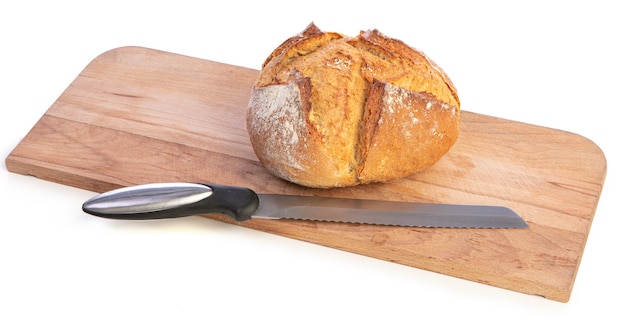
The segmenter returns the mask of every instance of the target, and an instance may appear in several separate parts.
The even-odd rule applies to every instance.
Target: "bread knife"
[[[173,183],[155,183],[126,187],[99,194],[85,202],[82,207],[83,211],[89,214],[105,218],[135,220],[171,218],[205,214],[222,214],[241,222],[254,218],[269,219],[287,219],[413,227],[450,228],[528,228],[526,222],[516,213],[507,207],[499,206],[417,203],[390,201],[270,194],[258,194],[251,189],[224,185],[175,182]]]

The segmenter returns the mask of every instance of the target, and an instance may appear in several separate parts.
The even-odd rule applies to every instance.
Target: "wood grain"
[[[569,300],[606,174],[606,161],[600,149],[588,139],[571,133],[463,111],[460,138],[447,155],[428,171],[390,183],[325,190],[304,188],[272,177],[257,160],[252,150],[245,126],[245,108],[259,71],[145,48],[127,47],[111,50],[95,58],[71,84],[6,159],[7,170],[98,192],[140,183],[174,181],[209,182],[249,187],[259,192],[443,203],[503,205],[516,210],[531,226],[524,230],[473,230],[410,228],[316,222],[257,220],[239,224],[218,216],[207,216],[222,221],[389,261],[563,302]]]

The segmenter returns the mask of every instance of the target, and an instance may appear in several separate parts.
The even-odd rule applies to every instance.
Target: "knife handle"
[[[229,216],[239,222],[249,220],[259,207],[259,199],[256,193],[250,189],[246,188],[212,184],[203,184],[209,187],[213,190],[211,195],[200,202],[199,212],[193,215],[215,213]]]
[[[82,207],[84,212],[96,216],[116,219],[139,220],[171,218],[202,214],[216,214],[227,215],[237,221],[247,221],[259,207],[259,198],[255,192],[247,188],[210,184],[186,183],[154,183],[117,189],[96,196],[85,202]]]

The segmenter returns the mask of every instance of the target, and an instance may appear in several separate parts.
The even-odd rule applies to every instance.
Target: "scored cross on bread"
[[[364,31],[354,38],[331,32],[322,32],[312,23],[301,33],[284,41],[266,60],[252,91],[247,114],[247,127],[254,150],[261,163],[274,175],[301,185],[320,188],[342,187],[374,182],[390,181],[410,175],[432,166],[452,147],[458,137],[460,125],[460,103],[455,87],[445,73],[422,53],[400,41],[387,37],[376,30]]]

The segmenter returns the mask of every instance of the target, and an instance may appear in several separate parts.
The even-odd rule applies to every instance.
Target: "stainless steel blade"
[[[429,227],[438,228],[528,228],[527,224],[519,215],[509,208],[500,206],[460,205],[444,204],[415,203],[384,201],[300,196],[259,194],[260,206],[252,217],[276,219],[280,218],[349,223],[371,224],[397,226]]]

